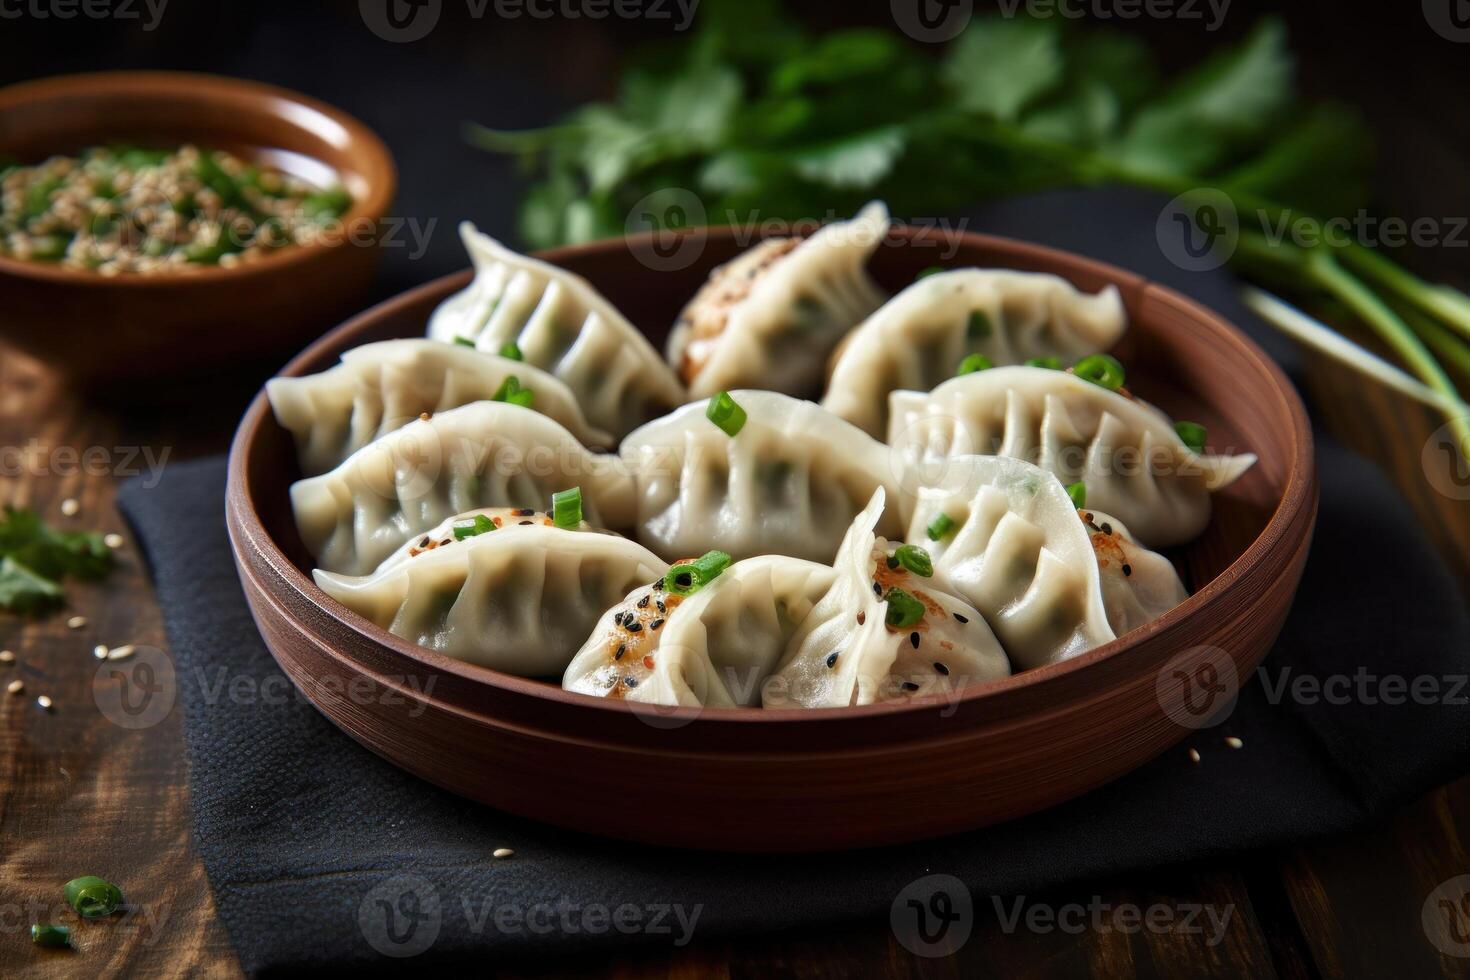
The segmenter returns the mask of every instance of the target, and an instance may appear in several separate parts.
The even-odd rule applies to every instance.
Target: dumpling
[[[835,579],[836,572],[829,566],[783,556],[760,556],[732,564],[710,583],[687,596],[667,593],[664,581],[638,588],[603,618],[569,666],[562,682],[565,689],[593,695],[664,705],[727,707],[760,705],[761,683],[771,673],[798,627]]]
[[[1157,548],[1184,543],[1196,537],[1207,525],[1211,510],[1209,493],[1229,485],[1255,463],[1255,455],[1223,456],[1197,454],[1185,444],[1166,415],[1149,404],[1062,371],[1020,366],[984,370],[952,379],[928,393],[895,392],[890,399],[889,443],[907,461],[974,453],[1022,458],[1056,475],[1063,484],[1084,482],[1087,502],[1122,519],[1146,545]]]
[[[1109,350],[1126,329],[1126,315],[1120,295],[1113,285],[1092,296],[1082,292],[1062,278],[1048,274],[972,268],[933,274],[919,279],[879,309],[845,339],[835,358],[823,406],[880,439],[887,429],[888,394],[895,390],[927,391],[955,375],[961,361],[970,354],[980,354],[996,365],[1019,364],[1033,357],[1056,357],[1069,364],[1077,358]]]
[[[471,343],[482,352],[499,353],[508,343],[516,344],[525,362],[548,371],[568,386],[593,426],[619,437],[687,400],[682,385],[645,337],[584,278],[542,261],[517,254],[465,222],[459,229],[477,270],[472,285],[444,302],[430,317],[429,338],[448,343]]]
[[[1027,669],[1064,659],[1114,639],[1103,601],[1097,561],[1086,530],[1063,486],[1049,473],[1023,461],[1005,457],[959,456],[948,460],[944,472],[918,490],[911,511],[908,540],[921,543],[931,552],[937,586],[968,602],[982,612],[1015,666]]]
[[[762,686],[763,707],[838,707],[938,695],[1010,674],[1010,663],[980,611],[941,590],[927,552],[918,549],[896,550],[873,532],[884,506],[885,493],[880,489],[853,523],[836,556],[834,583],[815,605],[789,643],[781,664]]]
[[[545,507],[553,493],[580,486],[587,520],[601,527],[628,528],[634,515],[632,481],[617,457],[591,454],[562,426],[533,410],[502,402],[477,402],[402,426],[358,451],[331,472],[297,481],[290,490],[297,527],[303,543],[322,569],[359,576],[374,570],[391,552],[452,516],[479,507]]]
[[[1088,508],[1078,512],[1088,531],[1097,561],[1104,605],[1111,629],[1121,636],[1160,616],[1185,600],[1189,595],[1172,563],[1162,555],[1137,544],[1128,530],[1119,520],[1103,512]]]
[[[479,535],[512,526],[555,526],[552,515],[544,511],[528,508],[504,507],[487,507],[459,513],[406,542],[381,562],[375,570],[375,574],[381,574],[417,559],[421,556],[456,547],[463,542]],[[583,519],[575,527],[566,529],[613,535],[614,532],[595,528]]]
[[[353,577],[315,570],[317,586],[351,610],[403,638],[457,659],[526,677],[558,677],[602,613],[635,586],[661,577],[668,566],[641,546],[620,536],[536,524],[513,524],[387,564],[369,576]]]
[[[265,385],[277,421],[294,435],[303,476],[310,476],[329,471],[371,441],[428,413],[433,414],[477,401],[494,399],[513,377],[518,387],[531,392],[531,407],[560,423],[585,445],[607,448],[616,441],[610,434],[589,425],[570,390],[553,376],[531,365],[465,348],[422,339],[400,339],[367,344],[343,353],[341,365],[311,376],[274,378]]]
[[[736,432],[733,436],[709,418],[710,401],[693,403],[628,435],[620,452],[636,482],[637,538],[667,560],[717,549],[739,559],[770,553],[819,561],[829,560],[852,520],[878,488],[892,485],[888,448],[814,404],[774,392],[737,390],[714,400],[716,412],[725,406],[732,415],[724,424]],[[892,512],[883,516],[882,531],[897,537],[903,522]]]
[[[705,398],[719,391],[740,388],[761,388],[804,396],[817,392],[828,356],[844,334],[879,307],[885,297],[864,269],[889,227],[887,208],[880,202],[872,202],[850,221],[829,223],[806,239],[782,238],[766,240],[718,269],[682,312],[669,338],[667,356],[689,388],[690,398]]]

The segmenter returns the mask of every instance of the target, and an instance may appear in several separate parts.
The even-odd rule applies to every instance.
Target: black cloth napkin
[[[211,880],[219,912],[247,972],[335,965],[381,966],[412,954],[414,966],[617,949],[887,915],[899,896],[928,895],[937,873],[959,879],[942,887],[987,909],[987,896],[1023,893],[1075,879],[1220,855],[1360,826],[1403,800],[1460,774],[1470,756],[1470,719],[1463,682],[1470,669],[1470,628],[1460,594],[1403,503],[1372,465],[1324,439],[1318,453],[1323,493],[1316,541],[1292,615],[1262,674],[1248,681],[1226,722],[1190,737],[1204,759],[1192,765],[1182,748],[1079,800],[981,832],[888,849],[770,860],[634,846],[551,829],[456,798],[388,765],[341,733],[285,683],[254,627],[240,590],[223,526],[224,462],[212,459],[172,465],[153,489],[133,481],[119,497],[153,568],[177,672],[188,749],[196,841]],[[1247,327],[1289,363],[1291,352],[1243,312],[1224,273],[1186,273],[1164,259],[1153,233],[1162,200],[1129,192],[1066,192],[998,205],[974,216],[970,228],[1030,238],[1093,254],[1189,292]],[[1311,679],[1344,678],[1311,695]],[[492,860],[498,847],[514,848],[514,860]],[[1244,740],[1239,751],[1223,747],[1226,734]]]

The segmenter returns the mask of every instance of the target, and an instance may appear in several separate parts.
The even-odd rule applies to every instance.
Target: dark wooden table
[[[0,667],[0,684],[19,676],[27,686],[23,697],[0,693],[0,976],[233,976],[240,973],[191,840],[186,768],[177,712],[156,727],[129,732],[106,721],[91,698],[95,644],[167,644],[150,584],[130,541],[120,551],[121,569],[104,585],[73,587],[70,611],[34,623],[0,615],[0,647],[17,653],[18,664]],[[1379,826],[1354,835],[1244,856],[1223,864],[1171,868],[1074,886],[1027,900],[1049,905],[1207,906],[1230,919],[1218,943],[1206,931],[1006,930],[989,899],[977,895],[975,933],[955,957],[923,960],[903,949],[884,921],[759,939],[698,943],[676,952],[552,965],[547,973],[632,976],[817,976],[821,975],[966,976],[1470,977],[1470,959],[1441,955],[1425,936],[1420,911],[1436,885],[1470,871],[1470,778],[1427,794]],[[174,458],[224,449],[234,409],[137,417],[86,406],[44,368],[0,346],[0,447],[33,447],[26,466],[0,460],[0,502],[34,507],[61,526],[125,532],[112,504],[117,469],[138,446]],[[1367,386],[1338,368],[1314,362],[1307,394],[1331,428],[1390,472],[1470,592],[1470,506],[1434,493],[1420,467],[1420,448],[1438,421],[1417,406]],[[123,883],[141,910],[121,920],[77,926],[74,954],[36,950],[29,941],[28,924],[37,918],[75,919],[58,907],[60,886],[75,874],[95,872]],[[101,448],[110,463],[82,473],[59,448]],[[33,699],[43,692],[55,700],[52,712],[41,712]],[[66,497],[81,503],[74,518],[60,514]],[[87,617],[85,627],[67,628],[73,614]],[[1470,936],[1470,913],[1455,924]]]

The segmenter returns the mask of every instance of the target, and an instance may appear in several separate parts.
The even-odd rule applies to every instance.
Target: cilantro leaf
[[[819,146],[798,150],[791,155],[795,170],[803,178],[835,188],[870,188],[891,172],[905,145],[905,134],[900,126],[888,126],[857,134]]]
[[[100,578],[113,568],[113,556],[100,533],[81,531],[61,531],[47,525],[34,511],[7,506],[0,522],[0,555],[12,558],[41,576],[58,580],[67,575],[87,579]]]
[[[1064,73],[1059,30],[1052,21],[988,18],[974,20],[954,42],[944,61],[942,77],[954,94],[958,108],[1008,121],[1017,118],[1023,108],[1061,81]]]
[[[33,614],[62,604],[63,598],[62,590],[56,582],[43,577],[8,555],[0,559],[0,609],[23,614]]]

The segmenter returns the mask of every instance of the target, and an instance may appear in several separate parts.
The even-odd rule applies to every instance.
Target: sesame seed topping
[[[825,659],[825,663],[828,668],[834,668],[840,652],[831,652]]]
[[[128,644],[109,651],[106,656],[107,661],[118,661],[127,659],[135,654],[136,650],[136,646],[132,644]]]
[[[1107,522],[1101,524],[1102,532],[1110,536],[1114,533],[1111,524]]]
[[[526,517],[531,516],[535,513],[533,509],[527,508],[521,508],[514,512],[515,516]]]
[[[74,516],[80,511],[80,504],[75,498],[66,498],[61,503],[60,510],[63,515],[69,517]]]
[[[86,626],[88,621],[84,616],[77,615],[68,619],[66,624],[68,628],[75,630],[80,629]]]
[[[1201,756],[1197,749],[1191,747],[1188,751],[1188,755],[1192,763],[1198,764],[1201,760]]]
[[[865,611],[858,611],[856,618],[858,625],[864,625],[866,617]]]
[[[1225,744],[1232,749],[1238,749],[1243,748],[1243,742],[1240,738],[1233,736],[1229,736],[1224,739]]]
[[[1122,563],[1122,571],[1125,577],[1131,576],[1132,570],[1130,563]]]
[[[920,685],[916,683],[905,681],[901,686],[904,691],[916,691],[919,689]]]
[[[626,630],[631,633],[637,633],[642,631],[642,624],[635,621],[630,623],[626,626]]]
[[[7,650],[0,650],[0,663],[10,664],[15,662],[16,656],[13,651]]]
[[[943,676],[949,676],[950,672],[949,668],[941,662],[934,662],[933,666],[936,672]]]
[[[649,628],[652,630],[657,630],[664,624],[665,620],[662,617],[651,621]]]
[[[628,688],[632,688],[636,687],[638,683],[637,679],[631,675],[624,678],[624,682]]]
[[[96,659],[101,660],[106,659],[110,649],[104,644],[97,644],[93,650],[93,654]]]
[[[638,608],[646,608],[648,605],[651,597],[646,595],[639,600],[637,604]]]
[[[874,581],[873,586],[873,590],[875,595],[881,598],[882,594],[882,590],[880,584]]]
[[[626,643],[620,644],[614,654],[614,660],[620,660],[626,653]]]
[[[531,526],[535,522],[528,520],[523,520],[519,522],[519,526]]]
[[[910,633],[909,639],[912,647],[917,650],[920,645],[920,634],[916,631]]]
[[[125,542],[123,536],[117,533],[109,533],[104,536],[104,544],[109,548],[114,550],[122,547]]]
[[[495,859],[504,860],[513,857],[515,852],[511,848],[502,847],[494,850],[492,855]]]
[[[50,711],[53,705],[52,699],[49,696],[41,695],[36,698],[36,703],[39,708],[44,711]]]
[[[969,620],[968,618],[959,613],[954,613],[953,615],[956,620],[962,624],[968,624]]]
[[[17,679],[10,682],[7,686],[7,692],[13,695],[18,695],[24,691],[24,684],[21,680]]]

